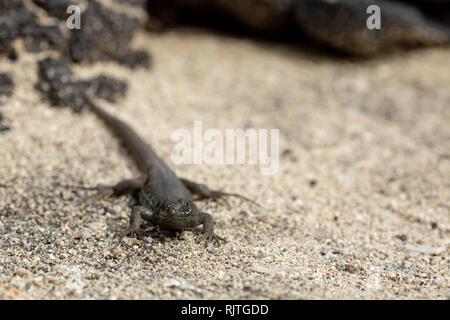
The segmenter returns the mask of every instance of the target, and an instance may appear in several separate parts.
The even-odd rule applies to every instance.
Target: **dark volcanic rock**
[[[435,20],[446,25],[450,28],[450,0],[412,0],[412,2],[420,8],[429,19]]]
[[[201,24],[216,27],[234,29],[237,23],[241,30],[244,27],[259,32],[267,32],[273,34],[284,30],[291,25],[291,8],[296,0],[150,0],[147,5],[147,9],[150,15],[159,19],[164,23],[168,24],[185,23]],[[218,25],[223,23],[225,26]]]
[[[1,73],[0,76],[0,97],[3,96],[10,96],[13,92],[14,87],[14,83],[9,74],[5,73]]]
[[[84,82],[90,93],[98,98],[106,100],[109,102],[113,103],[117,101],[121,98],[125,96],[127,89],[127,84],[120,80],[103,75],[101,75],[90,80],[84,81]]]
[[[147,0],[115,0],[115,2],[122,4],[138,7],[143,8],[147,7],[146,6],[146,4]]]
[[[303,0],[297,2],[295,9],[295,18],[302,30],[313,39],[347,53],[368,56],[397,47],[408,46],[442,45],[450,42],[450,32],[446,28],[435,23],[426,18],[420,11],[411,6],[390,1],[376,0],[362,0],[358,1],[348,0],[330,1],[320,0]],[[378,5],[381,10],[381,29],[369,30],[366,25],[368,15],[365,10],[371,5]]]
[[[97,98],[105,99],[111,102],[115,102],[126,94],[127,86],[125,82],[103,75],[99,76],[90,80],[76,80],[73,73],[65,62],[52,58],[45,58],[39,62],[39,80],[36,84],[36,89],[40,91],[49,101],[54,106],[69,107],[78,113],[82,110],[85,105],[89,94],[95,95]]]
[[[77,3],[71,0],[33,0],[34,3],[45,10],[46,10],[49,15],[57,18],[61,20],[63,20],[67,19],[68,15],[67,14],[67,9],[70,5],[75,4]]]
[[[86,102],[85,97],[86,84],[78,82],[73,80],[73,73],[67,65],[63,61],[50,58],[45,58],[39,62],[39,80],[36,85],[36,89],[43,93],[53,106],[66,106],[71,108],[76,112],[81,112],[82,109]]]
[[[145,26],[139,19],[111,9],[107,8],[95,0],[89,0],[87,9],[82,12],[81,17],[81,29],[70,30],[68,42],[68,51],[71,59],[75,62],[87,62],[91,63],[99,61],[109,60],[113,60],[132,68],[142,66],[147,68],[150,64],[150,57],[145,51],[129,49],[130,42],[135,32]],[[49,15],[58,18],[64,24],[69,15],[66,12],[68,6],[75,3],[69,0],[33,0],[35,4],[46,10]]]
[[[14,83],[9,74],[5,73],[1,73],[0,76],[0,105],[2,102],[2,97],[6,96],[7,97],[12,95],[14,87]],[[11,130],[10,129],[10,127],[6,122],[4,118],[2,113],[0,111],[0,133]]]
[[[450,43],[450,26],[444,22],[450,20],[449,1],[415,0],[415,5],[408,1],[382,0],[223,0],[149,0],[147,8],[149,15],[160,22],[153,24],[158,26],[162,25],[167,27],[179,23],[185,23],[192,24],[200,21],[202,25],[207,25],[215,28],[218,21],[224,22],[229,30],[235,32],[238,24],[237,32],[242,32],[245,28],[277,38],[285,34],[292,36],[296,39],[304,39],[299,35],[306,35],[315,42],[319,43],[342,52],[354,55],[371,56],[397,47],[412,46],[444,45]],[[366,23],[369,16],[366,11],[370,5],[378,5],[381,10],[381,17],[382,23],[381,30],[368,30]]]
[[[12,41],[19,37],[25,38],[25,46],[27,50],[36,52],[62,45],[63,41],[63,37],[57,25],[46,26],[38,23],[36,15],[26,8],[22,0],[3,0],[0,3],[0,56],[5,55],[15,60],[17,54],[12,46]]]
[[[117,13],[110,9],[106,8],[96,1],[89,1],[89,7],[81,14],[81,23],[82,25],[80,30],[72,30],[69,42],[69,49],[70,55],[73,61],[84,61],[93,62],[101,60],[115,60],[132,68],[139,66],[149,66],[151,60],[145,51],[133,51],[128,48],[133,34],[139,29],[143,27],[140,21],[136,18],[128,16],[122,13]]]
[[[22,33],[25,42],[25,46],[28,51],[34,52],[38,52],[49,49],[54,48],[59,48],[62,50],[64,45],[64,41],[63,36],[57,25],[51,25],[47,26],[39,25],[27,25],[22,29]]]
[[[0,56],[5,55],[12,59],[16,59],[17,54],[12,45],[12,41],[21,35],[23,28],[29,25],[36,25],[36,16],[25,7],[22,0],[2,0],[0,3]]]
[[[2,113],[0,111],[0,133],[5,132],[10,130],[10,126],[6,123]]]
[[[231,13],[230,14],[235,18],[251,28],[266,32],[276,32],[290,26],[291,7],[295,4],[296,0],[244,0],[215,0],[217,7]]]
[[[15,60],[17,56],[17,54],[12,45],[12,41],[14,40],[15,36],[15,29],[9,25],[5,22],[1,20],[1,16],[0,18],[0,57],[1,55],[5,55],[7,56],[11,59]]]

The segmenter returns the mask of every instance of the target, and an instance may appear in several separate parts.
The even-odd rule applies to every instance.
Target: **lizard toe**
[[[206,239],[205,245],[212,241],[217,245],[220,245],[222,242],[227,244],[228,240],[222,237],[221,237],[214,233],[210,233],[210,234],[205,235],[205,241]]]

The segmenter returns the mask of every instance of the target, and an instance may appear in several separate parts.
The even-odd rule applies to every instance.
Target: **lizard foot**
[[[134,207],[130,216],[129,226],[122,232],[122,238],[126,236],[134,237],[137,234],[140,229],[142,221],[142,219],[139,211],[140,209],[139,207]]]
[[[101,185],[99,185],[91,189],[96,190],[97,190],[97,193],[87,198],[87,201],[93,202],[94,201],[98,201],[102,199],[107,199],[114,195],[114,188],[111,186]]]
[[[220,245],[222,240],[224,244],[230,241],[226,239],[222,237],[221,237],[214,233],[209,233],[204,236],[204,237],[206,241],[205,245],[206,247],[209,241],[214,241],[216,245]]]
[[[125,229],[121,234],[121,238],[128,237],[136,237],[139,231],[138,229],[134,228],[135,227],[131,225]]]

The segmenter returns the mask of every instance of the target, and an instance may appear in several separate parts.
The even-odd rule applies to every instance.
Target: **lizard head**
[[[185,219],[194,216],[198,215],[198,210],[192,200],[182,199],[165,199],[161,205],[159,213],[160,217],[175,218]]]
[[[175,216],[186,217],[192,214],[194,214],[197,209],[195,205],[191,200],[181,199],[166,199],[162,204],[160,211],[162,211],[166,214],[171,216]]]
[[[199,217],[200,215],[198,210],[193,201],[185,199],[165,199],[161,205],[159,212],[160,225],[167,228],[172,229],[183,229],[195,227],[198,223]]]

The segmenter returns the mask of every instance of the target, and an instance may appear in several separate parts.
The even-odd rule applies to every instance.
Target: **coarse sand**
[[[0,188],[0,299],[388,299],[449,299],[450,187],[450,50],[444,48],[426,49],[394,54],[369,61],[352,61],[314,54],[301,48],[218,35],[191,29],[181,29],[160,34],[139,33],[134,45],[148,50],[153,56],[153,68],[131,70],[113,63],[73,66],[75,73],[82,78],[103,73],[129,82],[128,96],[116,105],[98,102],[105,108],[133,126],[179,175],[225,191],[240,193],[261,203],[264,209],[237,198],[228,198],[229,206],[221,202],[201,201],[199,207],[215,216],[217,233],[231,241],[218,247],[204,242],[199,231],[186,231],[179,237],[164,236],[156,229],[150,228],[137,238],[121,238],[120,233],[128,224],[130,196],[125,196],[89,203],[84,200],[91,192],[61,186],[109,184],[137,175],[137,169],[117,140],[92,113],[84,112],[79,116],[66,108],[51,108],[33,87],[37,80],[36,61],[47,54],[20,54],[18,62],[0,60],[0,72],[10,72],[16,85],[13,96],[4,99],[0,108],[12,130],[0,134],[0,182],[8,186]],[[171,160],[171,152],[175,144],[170,138],[175,129],[184,128],[192,133],[195,120],[202,120],[203,129],[216,128],[223,132],[230,128],[280,129],[280,166],[278,174],[263,176],[258,165],[175,165]]]

